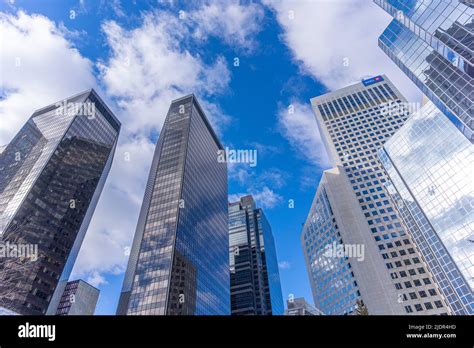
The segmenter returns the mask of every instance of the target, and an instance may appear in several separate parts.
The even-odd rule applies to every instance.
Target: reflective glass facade
[[[271,227],[263,212],[263,210],[259,208],[256,212],[258,230],[259,232],[260,251],[262,255],[262,264],[265,288],[264,289],[265,299],[267,310],[266,314],[281,315],[284,313],[284,307],[279,272],[278,263],[274,240]]]
[[[420,247],[423,257],[429,265],[454,314],[474,314],[473,289],[474,285],[474,187],[472,178],[474,171],[474,147],[444,116],[433,104],[429,103],[409,119],[405,124],[384,146],[379,153],[380,158],[391,179],[388,183],[388,188],[415,240]]]
[[[0,305],[22,314],[45,314],[50,303],[59,301],[71,271],[111,165],[120,127],[119,122],[94,91],[90,90],[56,104],[46,107],[35,112],[0,155],[0,243],[7,244],[38,246],[38,258],[12,257],[0,258]],[[87,105],[94,105],[93,114],[81,113],[83,109],[69,108],[60,105]]]
[[[405,99],[386,76],[382,75],[342,89],[315,98],[311,100],[321,134],[333,164],[340,168],[338,186],[337,190],[351,190],[346,199],[352,206],[334,218],[322,215],[325,210],[323,206],[329,202],[324,199],[324,189],[319,189],[303,230],[302,239],[312,286],[315,305],[327,314],[343,314],[349,312],[355,305],[356,296],[351,297],[347,290],[341,300],[335,295],[340,289],[329,284],[325,293],[317,290],[327,282],[341,281],[343,288],[345,283],[351,281],[349,274],[358,280],[354,286],[367,287],[370,282],[380,282],[380,279],[370,279],[363,275],[366,271],[352,273],[344,267],[344,262],[328,268],[330,275],[314,274],[322,265],[315,261],[322,250],[330,242],[334,241],[340,243],[337,228],[346,224],[348,231],[352,223],[359,222],[360,236],[366,250],[378,249],[378,253],[366,255],[374,262],[385,265],[385,275],[389,275],[393,287],[396,291],[396,299],[379,295],[385,303],[372,304],[372,308],[391,308],[398,314],[391,301],[396,301],[402,305],[406,314],[443,314],[449,312],[427,265],[423,261],[418,250],[388,195],[384,186],[388,179],[386,172],[378,159],[377,152],[394,133],[400,129],[409,116]],[[367,296],[361,291],[363,301],[370,307]],[[324,216],[322,223],[313,222],[319,216]],[[367,268],[363,261],[356,266],[361,269]],[[385,105],[398,106],[388,110]],[[365,240],[365,236],[371,236],[371,242]],[[333,194],[333,202],[339,199]],[[328,182],[329,189],[334,190]],[[328,303],[323,302],[329,297]]]
[[[229,203],[229,247],[231,290],[231,305],[232,315],[283,315],[283,303],[276,251],[271,228],[262,210],[256,207],[252,196],[244,196],[237,202]]]
[[[379,38],[379,45],[385,52],[417,85],[436,105],[462,132],[470,141],[474,142],[474,124],[473,115],[474,89],[473,85],[474,69],[474,58],[472,54],[474,47],[473,33],[474,27],[473,15],[474,7],[472,1],[448,0],[374,0],[377,4],[395,18]]]
[[[328,315],[340,315],[349,314],[354,312],[357,300],[361,299],[361,295],[357,280],[352,268],[351,261],[347,258],[334,258],[325,256],[326,246],[335,243],[338,245],[344,245],[345,241],[340,233],[332,207],[327,194],[324,181],[319,187],[313,202],[310,212],[310,217],[303,228],[302,241],[304,247],[307,266],[313,295],[316,306]]]
[[[223,149],[194,96],[190,95],[172,102],[157,144],[153,160],[120,298],[117,314],[140,315],[226,315],[230,313],[229,270],[227,220],[227,164],[218,162],[218,151]]]

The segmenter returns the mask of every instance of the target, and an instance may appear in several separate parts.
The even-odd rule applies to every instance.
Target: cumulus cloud
[[[195,92],[213,127],[220,132],[231,120],[214,101],[215,96],[226,92],[231,76],[225,58],[219,55],[202,57],[198,54],[201,50],[188,49],[185,37],[195,38],[198,45],[206,35],[220,36],[224,31],[236,34],[232,44],[248,49],[248,41],[256,30],[256,24],[249,19],[250,12],[242,5],[221,2],[219,5],[236,18],[230,23],[213,27],[210,22],[200,23],[198,28],[180,20],[177,13],[160,10],[143,14],[142,23],[133,29],[127,29],[113,21],[103,22],[102,29],[110,54],[99,62],[93,62],[81,55],[72,42],[80,36],[70,31],[61,23],[57,24],[44,16],[21,13],[0,15],[1,34],[8,39],[3,41],[1,53],[2,69],[0,109],[0,145],[9,142],[34,110],[94,86],[122,122],[122,129],[113,164],[74,268],[72,277],[80,277],[97,286],[105,283],[105,273],[118,274],[124,271],[136,225],[154,149],[153,139],[159,134],[171,100]],[[206,2],[188,12],[192,17],[197,15],[197,11],[213,12]],[[84,3],[80,3],[76,15],[86,11]],[[100,76],[94,77],[95,66]],[[196,37],[198,29],[202,38]]]
[[[283,136],[287,139],[297,155],[303,157],[311,163],[324,167],[329,167],[329,161],[326,150],[323,145],[317,124],[310,104],[294,101],[287,107],[280,107],[278,113],[278,127]]]
[[[105,22],[102,27],[111,51],[109,58],[98,63],[101,81],[110,97],[115,100],[119,109],[122,123],[122,134],[108,181],[100,203],[97,208],[88,234],[74,270],[75,274],[90,274],[97,270],[116,274],[124,271],[128,258],[128,253],[135,230],[155,145],[149,140],[151,135],[159,134],[171,101],[190,93],[196,93],[201,104],[214,128],[219,132],[230,122],[230,117],[223,112],[219,106],[211,101],[211,96],[226,92],[230,79],[230,73],[223,57],[217,55],[212,63],[205,63],[198,54],[194,55],[179,43],[189,29],[182,24],[177,16],[164,11],[156,11],[144,15],[142,25],[133,29],[126,29],[113,21]],[[103,245],[107,245],[108,251],[104,256]]]
[[[204,40],[209,36],[216,36],[230,45],[234,45],[238,48],[242,48],[248,52],[252,50],[256,44],[254,37],[261,29],[261,25],[264,15],[264,11],[261,5],[254,3],[241,4],[240,1],[218,0],[216,1],[205,1],[202,7],[192,13],[187,17],[185,13],[185,19],[190,19],[189,23],[193,26],[192,35],[197,38]]]
[[[70,41],[65,39],[63,30],[47,18],[40,15],[29,15],[20,11],[16,15],[0,13],[0,31],[4,38],[0,52],[2,67],[2,76],[0,83],[2,94],[0,101],[0,144],[4,144],[9,141],[36,109],[40,108],[86,89],[96,87],[96,82],[92,72],[93,64],[90,60],[82,56]]]
[[[86,278],[86,282],[87,282],[93,286],[96,287],[98,287],[103,284],[107,284],[107,283],[106,279],[99,273],[100,272],[94,271],[91,275]]]
[[[230,194],[228,198],[230,202],[238,201],[243,195],[252,195],[257,203],[258,207],[270,209],[275,207],[283,201],[283,197],[276,192],[275,189],[279,189],[285,186],[289,175],[287,172],[277,168],[269,168],[258,173],[254,167],[249,167],[248,165],[239,163],[235,164],[231,163],[228,166],[228,175],[229,179],[238,182],[241,187],[245,187],[246,192],[234,194]]]
[[[250,190],[244,193],[232,194],[228,196],[229,202],[235,202],[239,200],[243,196],[248,195],[252,195],[258,207],[265,209],[270,209],[275,207],[283,201],[283,197],[265,185],[261,190]]]
[[[166,12],[158,11],[144,15],[142,26],[131,30],[124,29],[114,21],[105,22],[102,27],[111,50],[111,55],[107,61],[97,64],[101,72],[101,77],[110,95],[116,99],[119,106],[123,111],[123,120],[128,132],[150,134],[154,131],[159,131],[163,123],[171,100],[175,99],[194,92],[204,97],[225,92],[230,80],[230,73],[223,57],[217,56],[212,64],[205,64],[198,55],[193,55],[187,50],[180,46],[180,41],[187,31],[178,18]],[[219,120],[214,114],[221,112],[217,106],[213,106],[208,103],[204,107],[211,110],[211,120],[219,127]],[[228,116],[223,119],[228,121]]]
[[[377,45],[378,37],[389,23],[391,18],[371,0],[264,0],[265,4],[273,10],[283,31],[281,38],[290,49],[295,60],[303,72],[313,76],[324,84],[332,91],[359,81],[364,77],[385,73],[409,100],[417,101],[421,99],[421,94],[417,88],[383,52]]]

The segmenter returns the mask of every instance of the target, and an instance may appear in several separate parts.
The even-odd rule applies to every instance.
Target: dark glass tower
[[[276,251],[271,228],[262,210],[256,207],[252,195],[242,197],[239,202],[229,203],[229,246],[231,281],[231,303],[232,315],[283,315],[283,303]]]
[[[0,242],[4,245],[37,247],[37,257],[12,257],[0,258],[0,306],[22,314],[46,314],[49,304],[60,300],[110,168],[121,124],[94,91],[90,90],[39,110],[34,113],[18,133],[0,154]]]
[[[229,273],[227,217],[227,164],[218,160],[218,155],[223,148],[194,96],[190,95],[172,102],[157,144],[140,213],[127,269],[116,314],[142,315],[230,315]]]

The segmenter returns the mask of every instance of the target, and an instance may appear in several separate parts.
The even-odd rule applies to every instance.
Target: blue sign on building
[[[379,75],[371,78],[362,80],[362,82],[364,86],[368,86],[382,81],[384,80],[382,76]]]

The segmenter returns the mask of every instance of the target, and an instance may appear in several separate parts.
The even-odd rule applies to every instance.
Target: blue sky
[[[127,261],[126,249],[131,244],[154,146],[171,100],[185,94],[196,93],[224,144],[232,149],[257,149],[258,163],[256,167],[241,164],[229,166],[229,192],[231,199],[250,192],[264,210],[273,229],[280,269],[283,296],[302,296],[313,302],[299,239],[301,230],[323,169],[327,167],[327,157],[309,106],[309,98],[357,81],[364,77],[381,73],[386,73],[410,100],[419,99],[419,93],[377,46],[377,37],[389,21],[384,12],[367,0],[273,1],[254,2],[246,1],[120,1],[64,0],[34,1],[6,0],[1,5],[0,26],[6,38],[2,52],[2,72],[0,110],[0,145],[8,142],[35,109],[94,86],[122,122],[122,131],[113,166],[72,275],[89,281],[102,290],[96,314],[114,314]],[[289,200],[294,200],[294,208],[289,208]]]

